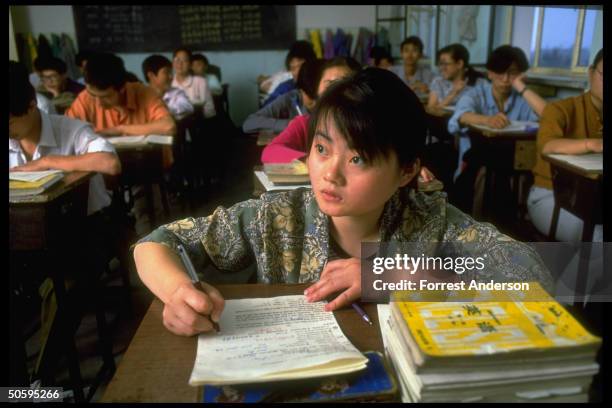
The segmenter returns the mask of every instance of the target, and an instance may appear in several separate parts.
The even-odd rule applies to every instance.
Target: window
[[[523,49],[528,56],[532,71],[564,74],[585,72],[593,56],[602,46],[602,11],[598,9],[587,8],[583,6],[560,6],[538,7],[516,6],[514,11],[512,43]]]

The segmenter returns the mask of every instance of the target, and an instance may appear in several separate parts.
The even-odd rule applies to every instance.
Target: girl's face
[[[400,169],[396,154],[392,153],[389,157],[366,164],[356,151],[349,148],[345,139],[338,131],[331,117],[327,122],[327,126],[320,124],[315,134],[308,160],[308,165],[312,188],[319,207],[324,214],[334,217],[349,216],[357,217],[370,215],[377,212],[381,213],[385,204],[399,188],[409,183],[418,170],[418,164],[407,170]]]
[[[464,64],[463,60],[455,61],[450,54],[444,53],[440,55],[438,65],[440,73],[444,79],[451,81],[461,77],[462,71],[463,73]]]
[[[350,71],[348,67],[341,66],[339,67],[332,67],[325,70],[322,75],[318,88],[318,93],[319,97],[324,92],[333,81],[343,78],[349,75]]]
[[[412,65],[417,64],[418,60],[422,57],[421,53],[417,47],[410,43],[404,45],[401,50],[401,56],[403,60],[405,65]]]
[[[185,76],[189,74],[190,66],[190,61],[189,57],[187,53],[180,50],[175,56],[173,60],[173,69],[176,74],[181,76]]]

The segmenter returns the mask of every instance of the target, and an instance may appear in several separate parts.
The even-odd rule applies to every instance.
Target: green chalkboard
[[[188,47],[194,50],[223,51],[276,49],[287,49],[296,39],[296,25],[295,6],[247,5],[186,5],[164,6],[128,5],[110,5],[102,6],[82,5],[73,7],[79,49],[84,49],[122,53],[139,52],[168,52],[180,46]]]

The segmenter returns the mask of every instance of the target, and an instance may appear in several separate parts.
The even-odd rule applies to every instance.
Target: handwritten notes
[[[198,340],[198,348],[195,364],[189,381],[190,385],[216,385],[263,382],[278,380],[318,377],[326,375],[347,373],[359,370],[365,367],[367,358],[352,345],[341,330],[333,314],[323,310],[324,302],[307,303],[302,295],[265,298],[227,300],[220,322],[221,332],[201,334]]]

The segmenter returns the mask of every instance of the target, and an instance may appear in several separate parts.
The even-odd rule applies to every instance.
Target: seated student
[[[285,163],[305,157],[309,148],[308,143],[308,122],[310,118],[309,114],[297,115],[282,132],[276,137],[263,149],[261,157],[262,163]],[[330,84],[337,80],[359,72],[362,68],[360,64],[352,58],[342,57],[336,57],[324,62],[317,89],[317,95],[320,97]]]
[[[429,92],[429,86],[434,75],[429,67],[425,65],[419,65],[419,61],[423,56],[423,42],[418,36],[410,36],[401,43],[401,55],[404,65],[391,67],[390,70],[400,77],[417,95],[423,95]]]
[[[493,128],[500,129],[509,125],[511,120],[528,121],[537,121],[546,105],[545,101],[536,93],[528,88],[523,81],[525,73],[530,66],[524,53],[520,48],[507,45],[503,45],[494,50],[490,55],[486,65],[489,82],[483,81],[479,82],[471,89],[464,93],[457,103],[455,111],[448,123],[448,131],[452,134],[461,133],[459,145],[459,163],[455,174],[455,178],[461,173],[463,154],[472,146],[466,134],[468,129],[466,125],[485,125]]]
[[[223,91],[218,75],[211,71],[211,67],[206,56],[199,54],[192,54],[191,67],[192,74],[202,77],[206,78],[208,86],[212,95],[220,95]]]
[[[308,112],[314,107],[322,64],[321,60],[314,59],[305,62],[299,72],[296,84],[297,88],[285,94],[278,98],[271,104],[248,116],[243,124],[243,131],[246,133],[252,133],[264,130],[268,130],[278,133],[287,127],[291,119],[297,116]]]
[[[197,108],[201,107],[203,113],[205,118],[213,118],[216,114],[213,98],[206,79],[202,77],[191,75],[191,61],[192,55],[190,50],[185,48],[179,48],[174,51],[173,56],[173,61],[174,77],[172,82],[172,86],[183,90],[187,95],[191,103]]]
[[[87,50],[81,50],[76,54],[75,59],[75,63],[81,74],[81,75],[77,80],[77,82],[81,83],[82,85],[86,85],[85,84],[84,72],[87,61],[92,54],[92,52]]]
[[[194,112],[194,108],[183,90],[171,86],[172,80],[172,64],[170,60],[161,55],[152,55],[143,60],[142,67],[143,74],[152,89],[162,98],[175,120],[181,120]]]
[[[427,107],[432,109],[455,105],[459,98],[479,81],[484,81],[482,75],[473,69],[469,64],[469,51],[461,44],[455,43],[447,46],[439,50],[437,54],[437,62],[441,75],[435,77],[430,84],[430,92]]]
[[[537,255],[528,247],[500,233],[490,224],[479,223],[447,203],[444,193],[428,195],[414,191],[411,186],[419,168],[418,155],[423,146],[426,134],[426,120],[423,106],[414,94],[397,76],[386,70],[369,68],[331,85],[318,101],[309,135],[311,145],[308,163],[312,188],[263,194],[260,199],[244,201],[226,209],[220,206],[209,217],[187,218],[160,227],[137,243],[134,250],[137,271],[144,284],[164,303],[163,320],[167,329],[176,334],[188,336],[212,330],[212,321],[218,322],[224,307],[224,301],[219,291],[209,284],[203,282],[204,292],[195,288],[180,261],[176,245],[182,244],[199,268],[211,263],[224,272],[238,270],[253,262],[257,263],[257,281],[261,283],[314,283],[305,292],[307,301],[318,301],[333,293],[343,292],[324,307],[331,311],[350,304],[361,296],[361,242],[366,241],[395,242],[479,242],[478,254],[485,253],[491,268],[505,264],[510,257],[520,256],[523,265],[503,269],[507,275],[527,281],[539,281],[548,290],[553,285],[550,275]],[[411,119],[410,136],[396,131],[405,125],[406,117]]]
[[[393,59],[390,53],[386,48],[379,46],[373,46],[370,52],[370,58],[369,65],[372,66],[385,69],[390,69],[393,65]]]
[[[603,149],[603,48],[596,55],[589,69],[589,79],[590,87],[589,91],[581,95],[549,103],[543,112],[537,137],[537,155],[536,164],[532,171],[534,175],[534,185],[531,189],[527,201],[529,216],[536,228],[548,237],[554,204],[554,199],[550,169],[550,164],[542,159],[541,153],[577,154],[596,152],[601,153]],[[582,235],[583,221],[561,208],[555,239],[562,241],[576,242],[581,240]],[[600,225],[595,228],[593,241],[603,241],[603,229]]]
[[[311,43],[302,40],[294,43],[288,53],[285,60],[285,65],[287,69],[291,74],[291,78],[284,81],[274,88],[269,90],[269,95],[264,101],[263,106],[266,106],[270,104],[280,96],[296,88],[298,75],[300,68],[304,62],[316,59],[316,56]]]
[[[86,121],[93,124],[97,133],[107,136],[158,134],[165,135],[174,135],[176,131],[176,124],[161,98],[152,89],[138,82],[127,82],[125,69],[122,59],[113,54],[99,53],[89,59],[85,70],[86,92],[81,93],[66,112],[67,116]]]
[[[57,112],[61,114],[69,107],[80,92],[85,89],[85,86],[73,80],[67,76],[67,66],[63,60],[53,57],[47,58],[38,62],[40,71],[41,85],[39,89],[42,93],[49,97]]]

